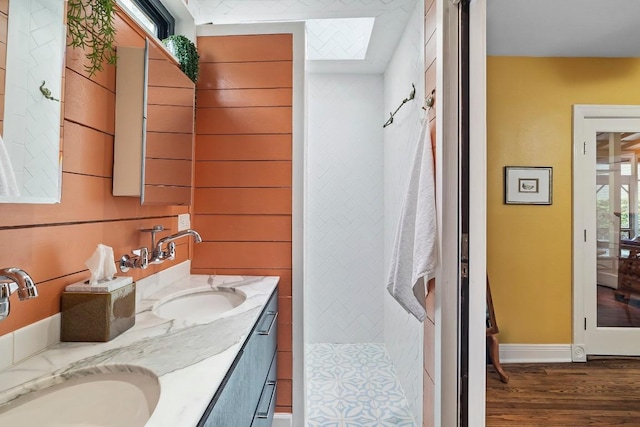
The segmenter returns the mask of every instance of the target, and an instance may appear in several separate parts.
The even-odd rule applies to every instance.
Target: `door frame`
[[[436,292],[436,331],[435,426],[460,426],[458,354],[459,348],[458,290],[460,275],[459,203],[458,194],[460,173],[459,164],[459,150],[460,126],[459,31],[458,0],[437,0],[437,59],[436,94],[440,108],[436,117],[436,198],[438,221],[440,232],[440,252],[441,264],[437,273]],[[486,367],[485,351],[486,345],[486,96],[486,0],[473,0],[470,4],[470,67],[472,71],[469,77],[470,101],[470,161],[469,284],[469,347],[471,351],[469,360],[468,423],[469,427],[483,427],[485,423]]]
[[[585,297],[585,234],[589,237],[588,222],[588,213],[580,209],[586,202],[586,195],[575,176],[585,176],[593,171],[584,159],[586,152],[586,132],[588,127],[586,121],[590,119],[640,118],[640,106],[624,105],[580,105],[573,105],[573,173],[572,177],[573,203],[572,215],[573,223],[573,281],[572,285],[573,291],[573,318],[572,327],[573,331],[572,356],[572,362],[586,362],[589,351],[585,330],[586,326]]]
[[[436,179],[436,208],[439,233],[439,253],[441,261],[436,273],[435,308],[435,371],[434,426],[459,426],[459,419],[458,320],[459,252],[459,206],[458,202],[459,180],[459,90],[459,22],[457,5],[449,0],[437,0],[437,19],[436,38],[438,42],[437,50],[436,93],[437,98],[435,167]]]
[[[486,319],[487,301],[486,297],[487,221],[487,156],[486,83],[487,79],[486,72],[486,14],[487,0],[472,0],[470,7],[470,118],[470,280],[469,305],[469,348],[470,352],[469,367],[469,426],[485,426],[486,396]]]

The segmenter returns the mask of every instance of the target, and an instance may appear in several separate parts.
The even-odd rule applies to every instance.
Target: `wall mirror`
[[[0,112],[0,133],[2,137],[0,144],[0,203],[59,203],[61,195],[61,105],[63,68],[66,43],[66,28],[64,24],[65,0],[10,0],[0,3],[0,105],[4,108]]]

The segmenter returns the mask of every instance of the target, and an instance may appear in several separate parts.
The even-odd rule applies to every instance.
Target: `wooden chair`
[[[504,370],[501,365],[499,357],[499,343],[496,335],[499,333],[499,330],[495,315],[492,299],[489,280],[487,276],[486,285],[487,315],[487,321],[486,338],[487,346],[491,360],[502,382],[506,384],[509,380],[509,375]]]

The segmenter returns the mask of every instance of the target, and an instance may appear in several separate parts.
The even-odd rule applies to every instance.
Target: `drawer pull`
[[[268,381],[263,392],[258,409],[256,413],[255,417],[259,419],[264,419],[268,418],[271,410],[272,404],[275,400],[276,386],[276,381]],[[266,408],[264,408],[263,401],[265,396],[270,386],[272,388],[269,399],[267,403]]]
[[[269,325],[268,329],[264,330],[258,331],[259,335],[270,335],[271,332],[273,328],[276,323],[278,315],[278,312],[272,311],[267,312],[268,317],[269,316],[273,316],[271,323]]]

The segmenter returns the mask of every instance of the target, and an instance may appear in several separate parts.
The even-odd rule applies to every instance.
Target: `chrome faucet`
[[[9,296],[16,291],[18,292],[18,296],[21,301],[37,297],[38,295],[37,289],[34,281],[25,271],[14,267],[0,269],[0,321],[6,319],[8,316],[10,311]]]
[[[158,241],[153,250],[149,262],[155,264],[160,263],[166,260],[173,260],[175,257],[175,251],[176,245],[174,241],[182,237],[193,236],[195,244],[202,242],[201,236],[194,230],[188,229],[163,238]],[[163,251],[163,245],[167,243],[167,249]]]
[[[166,260],[171,260],[175,259],[176,251],[176,245],[174,241],[180,238],[188,236],[193,236],[194,242],[198,243],[202,242],[201,236],[195,230],[187,229],[161,239],[156,243],[156,233],[168,230],[161,225],[157,225],[149,229],[143,229],[139,231],[151,233],[151,250],[144,247],[132,251],[132,255],[127,254],[122,256],[119,262],[119,267],[122,272],[126,272],[132,268],[146,269],[149,264],[159,264]],[[167,249],[162,248],[166,243]]]
[[[149,253],[147,247],[143,247],[132,251],[132,255],[125,254],[121,258],[119,262],[119,268],[121,272],[126,272],[130,270],[128,269],[135,268],[145,269],[148,267],[149,257]]]

